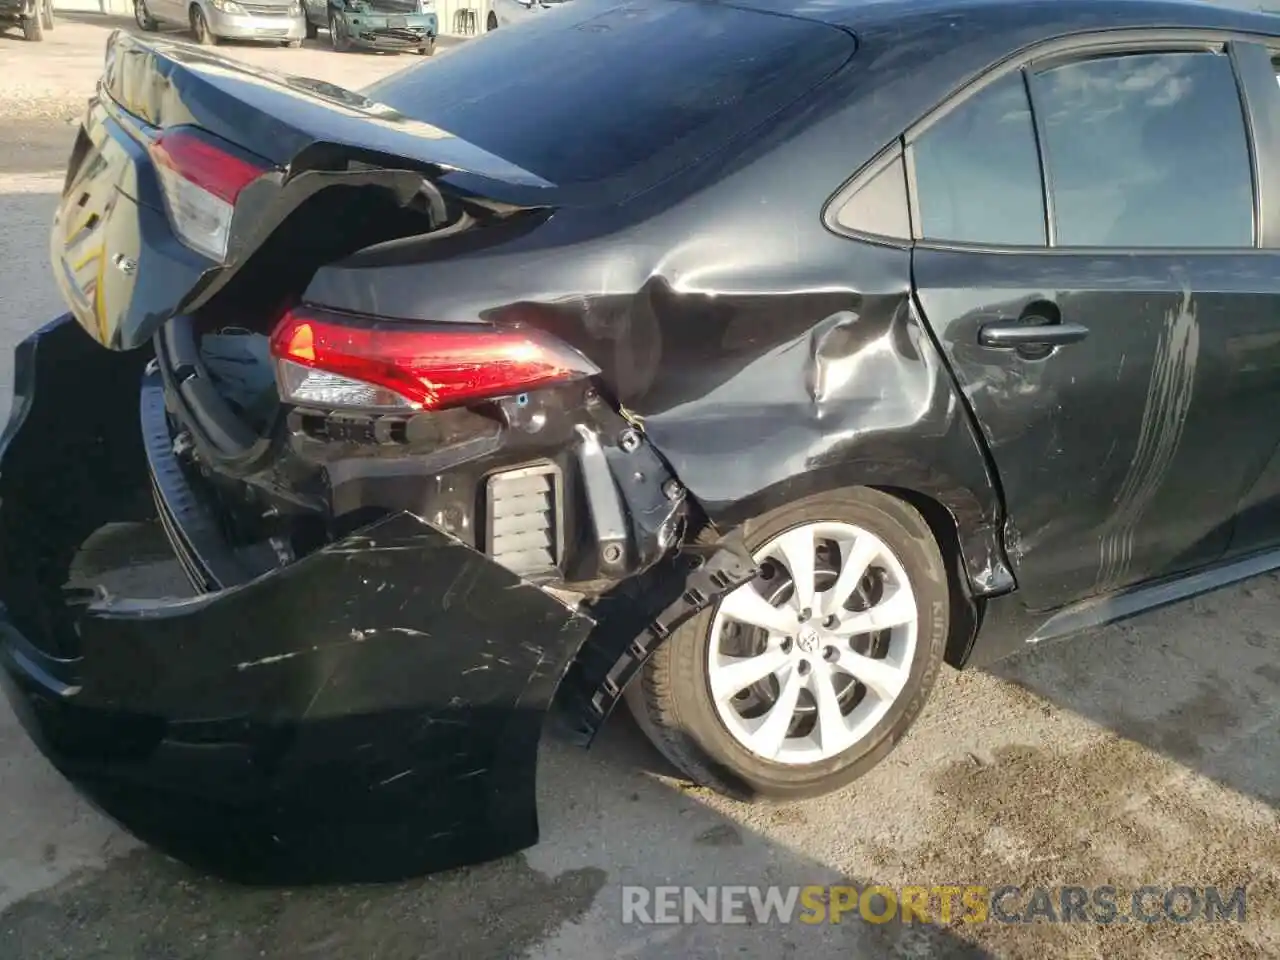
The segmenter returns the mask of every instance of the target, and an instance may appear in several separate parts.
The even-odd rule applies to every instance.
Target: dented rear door
[[[1280,280],[1269,255],[1254,249],[1248,153],[1230,64],[1224,55],[1200,52],[1061,64],[1030,78],[1041,124],[1039,147],[1022,74],[1010,73],[914,136],[908,150],[917,198],[914,274],[919,303],[951,364],[991,451],[1006,501],[1008,550],[1026,606],[1039,611],[1208,564],[1225,554],[1240,497],[1269,455],[1275,433],[1259,400],[1272,396],[1276,351],[1271,331]],[[1143,69],[1171,76],[1187,89],[1186,112],[1169,118],[1170,130],[1200,120],[1203,156],[1187,146],[1174,163],[1161,150],[1164,117],[1148,98],[1122,96],[1117,87]],[[1107,122],[1106,150],[1080,118],[1090,96],[1104,96],[1123,119]],[[1040,162],[1041,150],[1054,188],[1046,217]],[[1171,188],[1198,178],[1210,203]],[[1175,250],[1179,230],[1213,249]]]

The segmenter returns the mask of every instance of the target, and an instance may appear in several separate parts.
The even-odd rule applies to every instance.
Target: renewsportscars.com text
[[[899,887],[838,885],[774,886],[727,885],[704,887],[658,886],[623,886],[622,891],[622,921],[633,924],[838,923],[856,920],[879,924],[897,920],[903,923],[1069,923],[1244,922],[1246,915],[1246,887],[1144,886],[1129,890],[1109,885],[1038,887],[966,885],[904,886]]]

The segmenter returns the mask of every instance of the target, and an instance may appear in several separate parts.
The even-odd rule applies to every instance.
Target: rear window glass
[[[549,10],[532,10],[524,20],[372,85],[365,94],[411,117],[438,126],[553,183],[567,185],[591,183],[628,175],[652,181],[755,126],[837,70],[856,48],[852,36],[825,24],[685,0],[570,0]]]

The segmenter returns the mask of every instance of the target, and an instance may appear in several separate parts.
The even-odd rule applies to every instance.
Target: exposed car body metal
[[[544,720],[565,672],[596,624],[585,611],[525,581],[419,517],[401,511],[352,532],[295,563],[193,598],[139,600],[64,586],[74,553],[86,536],[105,525],[149,515],[146,437],[135,428],[144,354],[102,351],[70,317],[61,317],[22,342],[15,360],[15,407],[0,450],[0,583],[4,604],[0,643],[11,700],[47,755],[98,803],[145,839],[210,870],[247,881],[384,880],[496,857],[528,846],[537,840],[535,766]],[[714,598],[688,598],[689,576],[680,569],[665,604],[676,621]],[[743,581],[752,568],[724,549],[729,566],[714,567],[720,590]],[[102,400],[68,423],[62,398],[89,387]],[[663,623],[661,608],[644,621]]]
[[[355,47],[367,49],[416,50],[428,55],[434,53],[436,39],[438,35],[438,18],[431,1],[407,0],[308,0],[304,4],[305,12],[312,34],[317,26],[331,30],[331,42],[335,49],[343,50]]]
[[[349,843],[407,845],[395,875],[483,858],[532,842],[535,737],[553,694],[567,707],[578,737],[589,742],[636,669],[677,623],[752,576],[750,557],[722,531],[806,493],[869,485],[915,504],[955,561],[952,664],[984,663],[1028,642],[1063,635],[1276,565],[1270,555],[1231,559],[1223,535],[1197,557],[1232,562],[1175,584],[1161,580],[1165,554],[1145,556],[1105,593],[1041,608],[1023,586],[1046,580],[1037,544],[1009,510],[1010,475],[998,454],[1021,410],[1047,396],[967,367],[954,338],[1010,292],[994,280],[965,299],[946,296],[963,252],[917,258],[912,243],[850,238],[829,228],[821,214],[846,182],[937,104],[1027,46],[1077,34],[1166,23],[1268,34],[1270,18],[1186,4],[1004,3],[835,4],[819,13],[698,4],[707,16],[771,18],[769,29],[803,36],[815,84],[757,107],[752,124],[713,144],[678,142],[609,182],[558,183],[451,127],[458,103],[421,97],[552,33],[584,45],[659,36],[670,1],[575,0],[562,10],[360,94],[258,71],[185,48],[113,37],[100,95],[88,112],[52,244],[59,282],[73,312],[19,348],[15,410],[0,463],[0,596],[7,608],[7,670],[32,729],[73,778],[98,783],[80,761],[102,756],[102,743],[68,752],[58,732],[98,707],[139,718],[141,733],[113,735],[108,780],[128,782],[128,762],[222,753],[251,772],[256,795],[224,798],[251,811],[247,835],[281,836],[281,852],[256,868],[328,877],[343,873],[340,854],[306,869],[300,825],[381,818],[399,828]],[[333,185],[370,188],[392,219],[316,252],[299,291],[314,308],[437,324],[524,324],[552,334],[592,360],[600,375],[498,403],[494,433],[444,417],[407,423],[286,411],[269,438],[246,433],[224,414],[191,347],[195,316],[263,280],[253,259],[280,227]],[[160,128],[195,125],[275,164],[234,220],[226,265],[203,259],[172,236],[144,145]],[[203,596],[173,604],[108,601],[64,593],[64,572],[78,543],[104,520],[145,517],[149,487]],[[488,556],[476,492],[491,474],[536,462],[558,470],[575,502],[554,568],[519,577]],[[173,446],[192,446],[213,485],[284,519],[319,516],[330,526],[303,557],[228,552],[194,520]],[[97,409],[62,423],[73,379],[96,383]],[[1255,489],[1276,477],[1274,443],[1256,452]],[[495,610],[464,602],[472,583],[505,598]],[[433,210],[444,203],[467,214],[443,231]],[[1062,484],[1085,483],[1082,462],[1062,466]],[[1047,255],[1027,288],[1055,283]],[[1231,493],[1247,499],[1250,478],[1238,470]],[[274,615],[287,629],[245,632]],[[206,773],[176,775],[203,794]],[[186,430],[169,437],[161,407]],[[440,795],[416,788],[428,770]],[[1004,420],[974,402],[984,391]],[[934,281],[917,297],[919,266]],[[484,827],[509,820],[485,845]],[[314,606],[303,624],[289,612]]]

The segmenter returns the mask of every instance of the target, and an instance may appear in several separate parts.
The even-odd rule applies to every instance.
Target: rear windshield
[[[766,119],[837,70],[852,54],[855,44],[850,34],[820,23],[690,0],[570,0],[550,10],[530,10],[521,21],[376,83],[364,93],[410,117],[432,123],[555,184],[580,185],[626,176],[652,182]]]

